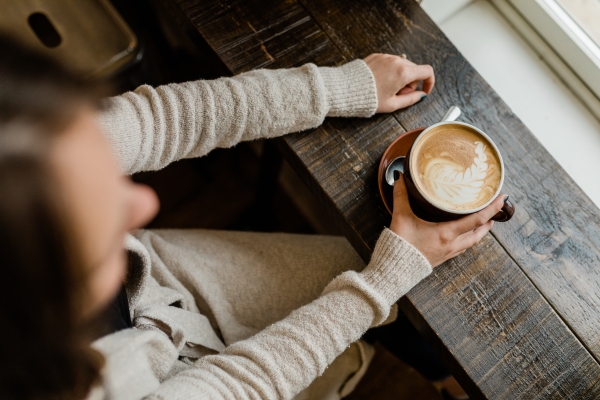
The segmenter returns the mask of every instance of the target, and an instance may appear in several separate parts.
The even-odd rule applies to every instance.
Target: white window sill
[[[596,205],[600,207],[600,180],[594,171],[600,171],[600,123],[529,45],[519,35],[498,11],[486,0],[423,0],[422,6],[472,65],[489,83]]]

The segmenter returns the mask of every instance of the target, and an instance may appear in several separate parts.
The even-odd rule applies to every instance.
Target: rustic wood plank
[[[390,141],[405,131],[391,115],[377,116],[378,125],[358,119],[328,119],[324,126],[312,131],[287,136],[276,141],[290,163],[336,219],[339,227],[363,258],[369,260],[373,246],[382,228],[388,223],[388,217],[378,197],[376,185],[376,164],[370,159],[368,163],[361,159],[365,142],[360,135],[371,138],[372,142],[379,144],[374,153],[378,159]],[[203,38],[213,49],[233,74],[267,66],[271,68],[281,68],[297,66],[310,62],[320,65],[339,65],[347,61],[300,4],[294,1],[274,3],[262,0],[236,0],[225,3],[214,1],[200,3],[196,0],[175,0],[185,19],[193,22]],[[331,194],[322,190],[323,180],[315,180],[305,171],[309,170],[307,156],[317,157],[329,155],[339,156],[335,161],[339,168],[326,176],[344,176],[356,183],[345,191],[353,197],[357,216],[362,216],[362,221],[346,218],[340,204],[332,200]],[[366,208],[379,213],[378,223],[366,228],[372,215],[363,212]],[[247,46],[255,50],[262,45],[275,58],[266,60],[264,52],[246,51]],[[304,32],[304,40],[297,44],[299,39],[298,28]],[[352,144],[344,137],[345,133],[355,138]],[[363,165],[365,170],[357,171],[352,168]],[[361,182],[369,182],[368,186],[358,187]],[[369,236],[369,246],[363,236]],[[237,47],[232,47],[230,41],[237,43]],[[339,155],[344,155],[345,159],[340,159]],[[368,174],[372,179],[365,179]]]
[[[223,2],[210,1],[200,7],[197,1],[177,1],[186,18],[195,26],[202,26],[202,32],[216,32],[220,34],[203,36],[211,47],[218,50],[218,55],[231,71],[237,74],[251,69],[284,67],[292,64],[301,65],[307,62],[316,62],[320,65],[336,65],[346,62],[345,58],[338,51],[323,51],[323,47],[331,47],[329,39],[315,23],[301,6],[294,2],[281,2],[274,7],[256,0],[238,0]]]
[[[546,398],[566,399],[597,398],[600,391],[600,377],[597,364],[584,347],[577,343],[572,333],[530,283],[493,237],[487,235],[479,245],[469,250],[462,258],[451,260],[414,289],[401,300],[402,309],[445,359],[455,358],[464,369],[454,370],[461,382],[470,385],[469,392],[485,398],[511,399],[518,398]],[[435,297],[432,293],[442,294]]]
[[[288,161],[319,200],[337,220],[339,227],[353,246],[366,262],[370,259],[374,245],[382,230],[389,222],[389,216],[378,195],[377,176],[378,160],[389,143],[404,131],[393,117],[382,115],[373,118],[367,125],[361,119],[326,119],[322,126],[314,130],[292,135],[277,139],[280,148]]]
[[[363,57],[373,52],[406,53],[417,63],[427,63],[434,66],[437,78],[435,91],[421,105],[397,112],[396,117],[407,130],[436,123],[451,105],[458,105],[463,111],[461,119],[481,128],[492,137],[502,153],[507,169],[504,192],[509,193],[518,206],[516,215],[510,223],[495,225],[493,234],[595,357],[600,360],[600,215],[598,209],[485,81],[460,54],[415,2],[385,0],[366,2],[349,2],[342,0],[300,0],[348,59]]]
[[[537,393],[551,398],[592,399],[600,395],[600,367],[495,239],[488,235],[481,244],[436,270],[434,274],[411,291],[403,300],[402,307],[425,335],[433,343],[473,398],[507,399],[520,398],[535,398]],[[378,160],[386,146],[379,135],[369,142],[359,130],[366,131],[359,121],[348,120],[349,129],[341,130],[331,126],[335,120],[327,120],[322,128],[295,136],[294,146],[281,146],[290,162],[334,215],[343,215],[347,223],[341,227],[353,245],[369,254],[382,227],[389,219],[379,200],[376,187],[370,187]],[[371,166],[364,170],[364,179],[355,179],[353,164],[358,158],[344,159],[349,149],[363,155],[359,165],[368,164],[366,158],[371,154]],[[394,129],[388,129],[385,136],[394,134]],[[349,182],[339,183],[348,176],[352,177]]]
[[[599,366],[496,240],[488,236],[482,244],[437,270],[435,274],[419,285],[403,300],[404,308],[446,357],[474,397],[501,398],[596,398],[599,394]],[[440,99],[433,96],[417,106],[395,115],[406,128],[433,122],[440,117],[449,101],[460,100],[467,105],[483,96],[489,96],[493,104],[501,102],[430,21],[408,1],[392,3],[381,1],[348,2],[334,1],[316,2],[302,1],[312,18],[294,1],[270,2],[263,0],[220,2],[215,1],[177,0],[180,8],[233,74],[264,66],[281,67],[298,65],[308,61],[330,65],[370,53],[371,41],[380,46],[377,50],[390,52],[392,48],[408,54],[438,54],[437,65],[457,67],[439,69],[437,89]],[[387,143],[404,129],[392,117],[382,116],[370,120],[328,119],[324,126],[313,131],[285,137],[279,141],[290,161],[324,203],[337,215],[348,238],[365,259],[369,258],[378,233],[389,220],[377,197],[374,177],[376,165]],[[358,21],[371,18],[371,12],[379,22],[366,27],[374,30],[375,34],[366,33]],[[412,52],[412,48],[418,49],[417,35],[422,35],[420,45],[427,44],[431,50],[424,53]],[[457,84],[473,78],[473,87],[466,90]],[[518,120],[510,116],[519,131],[530,135]],[[319,14],[319,10],[334,15],[329,19]],[[327,35],[322,34],[315,21],[323,27]],[[466,116],[477,115],[469,108]]]

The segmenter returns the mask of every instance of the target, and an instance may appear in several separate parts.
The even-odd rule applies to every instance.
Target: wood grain
[[[193,0],[176,2],[188,20],[196,27],[202,26],[201,32],[219,32],[215,35],[202,35],[213,49],[219,49],[217,53],[230,70],[236,74],[259,68],[278,68],[293,65],[301,65],[308,62],[315,62],[321,65],[336,65],[346,62],[345,58],[337,51],[322,51],[331,45],[328,38],[314,22],[301,6],[294,2],[279,2],[276,7],[271,7],[263,2],[255,0],[209,1],[199,7],[198,1]]]
[[[509,108],[449,42],[430,19],[412,2],[378,1],[375,8],[363,2],[300,0],[332,39],[338,48],[349,58],[365,56],[373,52],[402,53],[410,54],[415,62],[432,64],[437,76],[435,92],[421,105],[397,112],[397,120],[408,130],[438,122],[446,109],[453,105],[459,106],[463,112],[461,119],[483,129],[499,147],[506,165],[504,192],[509,193],[518,206],[516,217],[508,224],[496,224],[492,233],[596,358],[600,361],[600,212],[596,207]],[[414,40],[393,40],[406,33]],[[335,18],[343,12],[343,18]]]
[[[401,300],[401,307],[446,361],[454,359],[463,367],[453,371],[463,386],[468,384],[471,396],[479,398],[509,399],[520,398],[564,399],[597,398],[600,391],[600,378],[596,362],[539,294],[494,238],[488,234],[479,244],[465,253],[462,257],[449,261]]]
[[[459,105],[465,112],[466,120],[484,128],[499,146],[507,164],[506,188],[520,209],[508,224],[495,224],[494,233],[464,255],[448,263],[410,292],[401,302],[404,310],[438,349],[474,398],[600,398],[600,368],[596,359],[600,344],[596,331],[600,306],[597,272],[600,224],[595,208],[517,118],[413,1],[366,0],[351,2],[339,0],[237,1],[161,0],[174,2],[233,74],[267,66],[271,68],[297,66],[309,61],[330,66],[374,52],[405,53],[416,62],[435,65],[437,80],[435,93],[418,105],[396,113],[367,120],[349,119],[329,119],[318,129],[277,139],[290,163],[339,221],[346,236],[364,259],[368,260],[378,235],[389,219],[378,197],[375,176],[377,164],[387,144],[402,131],[437,122],[450,104]]]

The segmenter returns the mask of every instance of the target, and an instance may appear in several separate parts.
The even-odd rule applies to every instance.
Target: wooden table
[[[400,301],[402,309],[437,350],[472,398],[513,399],[517,398],[600,399],[600,217],[596,207],[413,0],[159,0],[197,48],[212,50],[223,73],[236,74],[253,69],[292,67],[311,62],[321,65],[335,65],[376,52],[408,55],[414,62],[432,64],[436,72],[436,89],[427,99],[408,109],[368,119],[328,118],[320,128],[277,139],[282,152],[311,189],[337,219],[347,238],[367,262],[380,232],[390,221],[378,195],[376,176],[379,160],[387,145],[402,132],[438,122],[450,105],[458,105],[464,113],[461,119],[485,130],[498,145],[505,160],[507,172],[504,190],[519,207],[511,222],[496,225],[479,245],[441,266]]]

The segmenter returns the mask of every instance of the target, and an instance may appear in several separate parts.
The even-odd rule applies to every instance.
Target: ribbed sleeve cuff
[[[432,268],[428,261],[417,249],[390,230],[386,228],[379,238],[369,264],[362,273],[364,281],[386,299],[390,306],[413,287],[432,272]]]
[[[388,229],[385,229],[379,238],[369,265],[362,272],[348,271],[335,278],[323,291],[323,295],[335,291],[353,288],[359,294],[359,298],[364,300],[373,308],[373,320],[371,326],[377,326],[384,322],[389,315],[392,305],[418,283],[432,272],[432,268],[427,260],[416,248]]]
[[[378,106],[377,95],[374,76],[369,68],[363,60],[356,60],[339,67],[319,67],[319,71],[324,81],[329,109],[327,116],[352,117],[369,117],[374,114]]]

